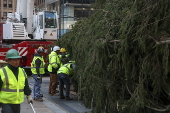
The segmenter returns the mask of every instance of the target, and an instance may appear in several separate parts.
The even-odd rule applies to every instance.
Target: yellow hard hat
[[[61,52],[66,52],[66,49],[65,48],[61,48],[60,51]]]

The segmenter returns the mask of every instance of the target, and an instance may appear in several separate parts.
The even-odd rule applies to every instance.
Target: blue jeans
[[[34,92],[33,90],[34,95],[34,99],[38,99],[41,98],[40,93],[41,89],[39,88],[41,88],[42,78],[41,76],[41,79],[37,79],[38,75],[36,74],[31,75],[33,76],[34,80],[34,87],[33,88]]]
[[[64,96],[64,93],[63,95],[64,83],[66,86],[66,95],[65,96],[68,97],[69,97],[70,89],[70,79],[68,75],[63,73],[60,73],[58,74],[59,84],[60,96]]]

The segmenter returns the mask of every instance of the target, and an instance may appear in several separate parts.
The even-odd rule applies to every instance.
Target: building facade
[[[36,11],[41,11],[46,10],[46,7],[45,0],[34,0],[34,4],[36,7]]]
[[[59,29],[58,34],[59,32],[59,38],[65,33],[69,30],[71,29],[71,25],[75,24],[75,22],[79,19],[86,17],[88,17],[92,14],[93,10],[90,6],[92,6],[90,5],[96,1],[94,0],[35,0],[35,2],[36,6],[39,11],[45,10],[50,11],[57,11],[58,15]]]
[[[0,0],[0,22],[6,21],[7,17],[7,13],[14,13],[16,9],[16,1],[18,0]]]

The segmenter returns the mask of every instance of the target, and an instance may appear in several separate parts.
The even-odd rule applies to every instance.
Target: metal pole
[[[82,1],[82,19],[83,17],[83,0]]]
[[[63,15],[65,14],[64,11],[64,7],[65,9],[64,4],[64,0],[63,1],[63,7],[62,5],[63,10],[61,11],[63,11]],[[62,34],[64,34],[64,16],[63,17],[63,29],[62,32],[63,30]]]
[[[59,38],[61,38],[61,4],[60,0],[59,1],[59,29],[58,34],[59,32]]]
[[[30,104],[32,109],[34,113],[36,113],[36,112],[31,102]]]

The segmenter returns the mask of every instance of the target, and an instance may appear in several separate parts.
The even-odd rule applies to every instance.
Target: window
[[[56,13],[52,12],[45,12],[45,28],[57,28],[57,22],[56,17]]]
[[[37,5],[41,4],[40,3],[40,0],[38,0],[38,4]]]
[[[40,23],[39,22],[40,28],[41,29],[43,29],[43,15],[39,15]]]
[[[7,0],[4,0],[4,2],[3,6],[6,7],[7,7]]]
[[[54,2],[52,5],[52,9],[55,10],[56,8],[56,4]]]
[[[74,9],[74,17],[81,18],[85,17],[89,17],[91,12],[90,8],[84,8],[86,7],[82,8],[81,6],[75,6]]]
[[[8,6],[10,8],[12,8],[12,0],[10,0]]]
[[[7,12],[3,12],[3,18],[6,19],[7,19]]]

